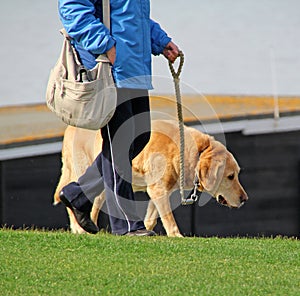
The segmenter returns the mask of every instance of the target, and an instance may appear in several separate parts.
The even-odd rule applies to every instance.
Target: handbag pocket
[[[106,125],[114,113],[116,104],[116,90],[114,85],[104,85],[107,83],[102,79],[98,79],[88,82],[79,82],[61,79],[60,87],[56,88],[54,97],[56,113],[67,124],[83,128],[94,129],[98,129]]]
[[[102,83],[101,79],[99,79],[87,82],[82,82],[72,81],[65,79],[61,79],[61,93],[62,99],[66,100],[77,101],[88,101],[92,100],[95,95],[97,94]]]

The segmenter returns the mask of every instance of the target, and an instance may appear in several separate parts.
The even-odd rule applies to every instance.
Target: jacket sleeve
[[[78,43],[85,49],[95,54],[101,54],[107,52],[115,44],[115,40],[113,38],[110,34],[109,31],[100,20],[95,17],[95,7],[93,1],[87,0],[79,0],[75,1],[69,0],[58,0],[58,7],[60,18],[64,27],[71,38],[72,38]]]
[[[166,46],[171,40],[171,39],[166,33],[160,26],[159,24],[152,20],[150,20],[151,24],[151,41],[152,53],[153,55],[157,55],[161,54]]]

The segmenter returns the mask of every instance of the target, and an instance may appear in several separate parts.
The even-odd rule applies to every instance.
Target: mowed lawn
[[[103,233],[95,235],[74,235],[69,232],[61,231],[17,231],[2,229],[0,233],[0,295],[161,295],[300,295],[300,240],[277,238],[273,239],[227,238],[170,238],[162,236],[141,238],[131,237],[118,237]]]

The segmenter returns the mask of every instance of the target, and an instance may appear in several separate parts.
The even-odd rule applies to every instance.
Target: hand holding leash
[[[180,50],[179,49],[176,44],[171,41],[171,42],[168,43],[163,52],[164,56],[172,63],[174,63],[174,62],[179,55]]]

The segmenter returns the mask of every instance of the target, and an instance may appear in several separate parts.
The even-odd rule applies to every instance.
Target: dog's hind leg
[[[146,214],[144,221],[145,226],[147,230],[153,230],[157,223],[158,213],[158,211],[155,205],[152,200],[149,200],[149,201]]]
[[[63,157],[62,159],[62,165],[61,172],[61,176],[60,178],[54,194],[54,200],[53,204],[56,205],[61,202],[60,201],[59,195],[63,187],[69,183],[71,179],[72,172],[71,172],[72,170],[68,165],[64,159]],[[61,152],[64,153],[64,152],[65,151]]]
[[[53,205],[56,205],[60,203],[60,199],[59,195],[63,187],[69,183],[70,175],[69,173],[67,177],[66,175],[63,171],[61,177],[57,186],[54,194],[54,198]]]

